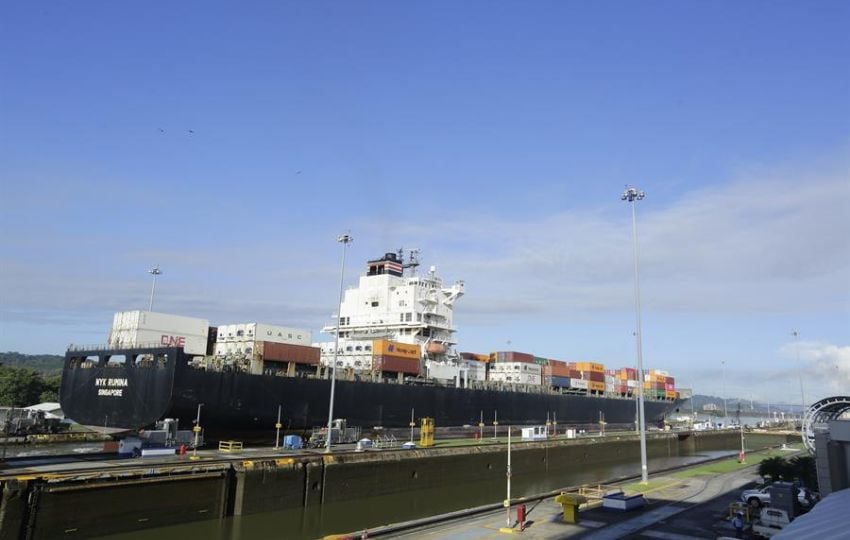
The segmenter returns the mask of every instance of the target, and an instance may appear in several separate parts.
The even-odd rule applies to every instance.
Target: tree
[[[789,465],[793,473],[793,477],[801,482],[801,484],[814,491],[818,490],[816,463],[814,457],[807,455],[800,455],[791,458]]]
[[[59,389],[61,381],[61,376],[56,376],[48,376],[44,378],[42,389],[39,399],[40,402],[59,402]]]
[[[41,394],[44,388],[44,382],[37,372],[24,368],[15,368],[0,366],[0,406],[23,407],[38,403]]]
[[[784,479],[790,479],[791,475],[790,474],[788,462],[781,456],[774,456],[776,457],[765,458],[759,465],[757,471],[758,475],[764,478],[770,477],[772,481],[776,481]]]

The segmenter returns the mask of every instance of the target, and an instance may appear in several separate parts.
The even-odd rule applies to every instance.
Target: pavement
[[[626,512],[597,508],[581,511],[579,524],[563,523],[561,507],[551,498],[527,503],[528,518],[524,530],[503,531],[507,526],[506,509],[459,519],[381,537],[403,539],[430,539],[477,540],[515,537],[524,540],[571,538],[586,540],[641,539],[651,538],[673,540],[735,538],[735,532],[728,518],[729,503],[738,501],[740,492],[756,484],[756,466],[721,474],[708,474],[684,478],[660,475],[651,477],[649,489],[644,493],[648,504],[643,509]],[[746,531],[743,538],[750,538]]]

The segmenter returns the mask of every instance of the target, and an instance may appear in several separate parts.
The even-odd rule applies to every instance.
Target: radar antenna
[[[408,262],[405,263],[404,256],[404,248],[400,248],[397,250],[398,260],[402,265],[402,268],[405,269],[411,268],[413,269],[411,273],[415,276],[416,269],[420,264],[418,257],[420,252],[419,248],[414,248],[408,249]]]

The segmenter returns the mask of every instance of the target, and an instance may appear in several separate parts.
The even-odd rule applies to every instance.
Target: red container
[[[665,390],[668,391],[674,391],[675,389],[675,385],[673,384],[665,384]]]
[[[534,363],[534,356],[531,354],[513,351],[502,351],[495,353],[497,362],[515,362]]]
[[[580,371],[576,370],[577,369],[570,368],[569,371],[569,377],[572,379],[581,379],[582,375]]]
[[[630,392],[629,391],[629,387],[626,385],[615,385],[615,392],[618,393],[622,394]]]
[[[261,349],[264,361],[269,361],[290,362],[304,364],[315,365],[319,363],[320,355],[320,348],[298,345],[269,342],[262,342]]]
[[[547,376],[552,376],[570,378],[570,371],[564,362],[553,363],[551,360],[548,366],[543,366],[543,374]]]
[[[595,382],[599,382],[604,383],[605,381],[605,376],[604,372],[588,371],[583,371],[581,378],[587,380]]]
[[[633,368],[621,368],[621,372],[625,372],[627,376],[626,379],[631,380],[637,380],[637,370]]]
[[[667,376],[665,381],[667,385],[668,384],[671,385],[675,385],[675,381],[674,377]]]
[[[407,358],[384,355],[373,358],[373,371],[396,372],[415,375],[419,375],[420,371],[420,361]]]

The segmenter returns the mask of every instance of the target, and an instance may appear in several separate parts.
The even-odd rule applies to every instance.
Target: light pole
[[[344,273],[345,263],[345,259],[347,247],[353,240],[349,233],[338,236],[337,241],[343,244],[343,250],[340,275],[340,279],[337,324],[335,335],[335,342],[331,377],[329,411],[326,442],[326,447],[325,451],[329,453],[331,451],[333,414],[335,387],[335,377],[339,344],[339,336],[342,319],[341,314],[341,308],[343,300]]]
[[[634,255],[634,283],[635,301],[636,329],[635,333],[636,339],[637,365],[638,373],[638,401],[641,462],[641,471],[642,483],[648,483],[648,477],[645,422],[643,378],[642,343],[640,309],[639,276],[639,255],[637,234],[635,200],[642,200],[646,193],[628,185],[620,198],[630,203],[632,214],[632,220]]]
[[[798,368],[799,378],[801,397],[801,417],[805,414],[806,406],[806,402],[804,390],[803,375],[803,367],[800,360],[799,331],[795,330],[791,333],[795,338],[795,346]]]
[[[152,286],[149,305],[149,312],[151,312],[153,303],[155,289],[156,281],[157,276],[161,275],[162,271],[158,264],[147,271],[153,276]]]
[[[197,449],[199,445],[199,439],[201,430],[200,421],[200,416],[201,408],[204,404],[199,402],[197,410],[197,415],[195,421],[195,426],[193,427],[194,437],[193,453],[190,459],[194,460],[198,459],[197,453]]]
[[[724,403],[724,428],[727,422],[728,412],[726,393],[725,372],[725,361],[721,360],[722,372],[722,390],[724,395],[723,399]]]

